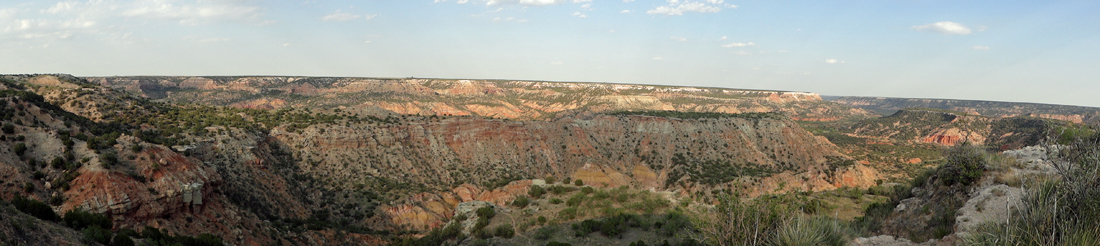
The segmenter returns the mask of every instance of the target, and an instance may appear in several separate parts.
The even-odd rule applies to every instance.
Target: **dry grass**
[[[1017,188],[1021,187],[1022,181],[1021,176],[1016,169],[1006,169],[1008,170],[1001,171],[996,175],[994,181],[995,183],[1004,184],[1013,187],[1017,187]]]

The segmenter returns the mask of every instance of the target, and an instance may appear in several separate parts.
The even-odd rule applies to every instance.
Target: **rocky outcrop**
[[[975,143],[980,144],[985,143],[985,137],[978,133],[965,131],[958,128],[950,128],[946,129],[937,130],[930,134],[923,137],[922,142],[929,143],[934,143],[949,146],[953,146],[965,142]]]
[[[495,205],[491,203],[483,201],[470,201],[457,204],[455,208],[455,216],[461,215],[465,215],[468,219],[461,221],[457,221],[454,223],[461,223],[462,233],[469,234],[475,225],[478,218],[476,211],[481,208],[486,207],[491,207],[496,209]]]

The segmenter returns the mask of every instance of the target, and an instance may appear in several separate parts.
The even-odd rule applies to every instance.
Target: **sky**
[[[895,1],[839,0],[793,1],[765,0],[409,0],[350,1],[334,0],[5,0],[0,3],[0,73],[64,73],[82,76],[172,75],[268,75],[500,79],[629,83],[801,91],[831,95],[966,99],[1100,106],[1100,1]]]

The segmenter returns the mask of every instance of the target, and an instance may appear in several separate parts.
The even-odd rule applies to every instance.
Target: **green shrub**
[[[49,205],[40,201],[16,195],[11,202],[19,211],[43,220],[52,221],[58,221],[60,218],[52,209]]]
[[[145,226],[141,233],[142,237],[143,238],[147,240],[156,241],[158,241],[165,238],[165,235],[157,228],[156,228],[149,226]]]
[[[134,246],[134,242],[129,236],[121,234],[116,234],[111,244],[113,246]]]
[[[572,225],[572,229],[574,233],[574,236],[579,237],[585,237],[589,234],[593,232],[598,232],[602,224],[601,222],[593,219],[589,219]]]
[[[987,160],[987,154],[981,148],[964,143],[951,148],[947,152],[945,156],[947,163],[939,169],[939,175],[944,184],[949,186],[956,184],[969,185],[982,177]]]
[[[568,187],[557,185],[548,188],[549,191],[554,194],[558,195],[569,192],[572,192],[578,189],[572,187]]]
[[[487,229],[480,229],[482,230],[477,230],[473,233],[474,235],[475,236],[480,239],[487,239],[493,237],[493,232]]]
[[[63,220],[68,226],[78,230],[91,226],[97,226],[101,228],[112,228],[112,221],[105,215],[89,212],[78,209],[74,209],[65,213]]]
[[[846,232],[849,231],[835,219],[820,217],[811,218],[797,217],[787,221],[776,233],[774,240],[778,245],[803,246],[843,246],[850,240]]]
[[[529,196],[537,199],[542,197],[542,195],[546,193],[546,191],[543,187],[539,186],[531,186],[527,193]]]
[[[18,143],[14,145],[13,150],[17,156],[22,156],[25,152],[27,149],[27,147],[25,143]]]
[[[590,194],[594,192],[595,191],[594,188],[590,187],[584,187],[582,188],[581,189],[582,193],[586,194]]]
[[[596,192],[595,192],[593,196],[592,197],[593,200],[598,201],[603,200],[610,197],[610,195],[608,192],[601,190]]]
[[[623,217],[617,216],[607,218],[603,219],[600,224],[599,231],[606,236],[611,237],[615,237],[620,235],[625,229],[625,225]]]
[[[586,196],[582,193],[578,193],[570,197],[566,203],[567,206],[576,206],[580,205],[581,202],[583,202]]]
[[[494,236],[504,238],[512,238],[515,234],[515,232],[511,224],[501,224],[503,225],[498,225],[494,230]]]
[[[141,236],[141,234],[132,229],[128,228],[122,228],[121,230],[120,228],[117,234],[127,236],[131,238],[140,238]]]
[[[719,204],[712,209],[705,209],[694,222],[699,233],[706,239],[705,243],[713,245],[743,245],[756,241],[765,241],[760,237],[772,237],[794,213],[783,199],[769,199],[762,197],[747,201],[742,201],[738,198],[727,195],[719,195]]]
[[[65,198],[63,194],[58,194],[50,197],[49,201],[48,199],[49,204],[54,206],[58,206],[62,205],[65,200]]]
[[[584,184],[584,182],[580,179],[578,179],[574,181],[574,184],[577,186],[583,186]]]
[[[547,226],[545,227],[540,228],[534,233],[533,238],[534,238],[538,240],[545,240],[549,239],[558,231],[558,227],[556,226]]]
[[[538,224],[540,224],[541,225],[546,223],[547,221],[546,217],[539,215],[541,216],[538,216],[537,220]]]
[[[106,168],[116,165],[119,163],[117,155],[113,153],[108,152],[101,155],[100,156],[100,160],[102,165]]]
[[[62,169],[64,166],[65,162],[63,158],[61,157],[55,157],[50,163],[51,167],[52,167],[55,169]]]
[[[95,242],[101,244],[107,245],[110,241],[112,236],[110,231],[96,225],[91,226],[87,227],[82,230],[83,237],[83,241],[87,243]]]
[[[545,179],[546,183],[548,184],[552,184],[556,183],[557,180],[556,179],[554,176],[547,176]]]
[[[462,231],[461,224],[459,223],[450,223],[441,230],[441,237],[447,239],[454,238],[461,234],[461,229]]]
[[[548,242],[545,246],[572,246],[572,245],[568,243],[564,243],[555,241],[550,241],[552,242]]]
[[[36,186],[35,185],[34,183],[27,181],[29,182],[25,182],[23,188],[24,188],[24,192],[29,193],[33,192],[34,191]]]
[[[691,229],[693,226],[691,221],[689,217],[680,212],[674,211],[665,215],[661,222],[655,223],[654,227],[659,228],[658,233],[663,236],[667,237],[671,237],[682,230],[687,229]]]
[[[558,218],[562,220],[571,220],[576,218],[577,214],[577,208],[573,207],[563,209],[558,212]]]
[[[548,201],[552,204],[559,204],[563,202],[561,199],[557,198],[552,198]]]
[[[517,196],[512,203],[512,205],[516,207],[523,208],[527,206],[530,202],[530,198],[529,200],[526,196]]]
[[[6,123],[1,127],[4,134],[13,134],[14,132],[14,126],[10,124]]]
[[[496,215],[495,210],[494,208],[490,207],[482,207],[476,210],[476,214],[478,217],[487,218],[491,218],[495,216]]]
[[[479,230],[485,227],[489,224],[489,219],[485,217],[479,217],[476,222],[472,230],[475,231]]]
[[[175,241],[182,245],[191,246],[223,246],[224,244],[221,238],[209,233],[203,233],[196,237],[182,236],[176,237]]]

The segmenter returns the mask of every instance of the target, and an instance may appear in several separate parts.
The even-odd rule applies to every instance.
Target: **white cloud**
[[[724,0],[704,0],[704,2],[697,2],[674,0],[667,0],[669,5],[664,6],[660,6],[652,10],[645,12],[648,14],[680,15],[681,15],[685,12],[713,13],[721,11],[722,7],[731,8],[736,8],[736,5],[724,4]]]
[[[734,51],[736,52],[731,52],[731,54],[745,56],[745,55],[749,55],[753,54],[751,52],[743,51]]]
[[[824,62],[829,64],[844,63],[844,61],[842,61],[835,59],[826,59]]]
[[[661,57],[653,57],[652,60],[663,60],[663,58]]]
[[[49,39],[67,39],[79,33],[93,33],[98,32],[95,21],[75,19],[71,20],[28,19],[12,19],[0,21],[0,36],[5,36],[24,39],[38,39],[42,38]]]
[[[584,18],[588,17],[584,14],[580,12],[575,12],[571,15],[576,16],[580,18]]]
[[[972,46],[971,48],[975,50],[989,50],[990,48],[986,46]]]
[[[66,39],[80,35],[93,36],[109,42],[128,43],[132,41],[131,33],[124,29],[132,25],[117,24],[134,18],[138,21],[151,20],[175,21],[181,24],[192,25],[223,21],[247,23],[258,25],[270,24],[275,21],[263,19],[263,9],[249,4],[255,1],[235,0],[129,0],[125,1],[111,0],[63,0],[36,10],[28,9],[0,9],[0,39],[12,38],[33,39]],[[18,15],[33,12],[39,14],[29,18],[22,18]],[[197,42],[205,40],[193,39]],[[34,5],[20,5],[24,7]]]
[[[725,48],[742,47],[755,46],[756,44],[752,42],[747,42],[749,43],[732,43],[724,45],[721,46]]]
[[[686,38],[682,37],[673,36],[669,38],[671,38],[671,39],[682,42],[689,41]]]
[[[727,36],[723,36],[718,40],[726,40],[729,38]]]
[[[624,3],[631,2],[635,1],[633,0],[623,0]]]
[[[620,11],[620,13],[630,13],[633,11],[629,10],[624,10]]]
[[[70,38],[79,34],[100,34],[104,33],[99,21],[93,16],[86,16],[78,15],[73,18],[48,18],[52,16],[35,16],[38,18],[20,18],[20,15],[29,12],[29,9],[9,8],[0,9],[0,40],[9,39],[45,39],[49,40],[64,39]],[[54,7],[38,11],[43,14],[50,13],[51,9],[59,13],[63,11],[68,11],[72,9],[71,5],[77,5],[80,3],[58,3],[63,7]]]
[[[363,43],[368,44],[372,42],[372,40],[367,40]]]
[[[242,4],[247,1],[218,1],[196,0],[138,0],[121,12],[123,16],[153,19],[161,19],[178,21],[183,24],[195,24],[213,21],[232,21],[258,23],[263,21],[260,7]]]
[[[924,31],[935,32],[943,34],[951,35],[955,34],[959,35],[963,35],[970,34],[972,30],[958,23],[948,21],[944,21],[920,26],[913,26],[912,29],[920,31]]]
[[[337,10],[333,13],[319,18],[319,19],[325,21],[350,21],[359,19],[363,16],[347,13],[341,12],[341,10]],[[373,18],[373,16],[369,16],[367,19]]]
[[[285,43],[281,45],[284,47],[287,47],[292,45],[289,43]]]

